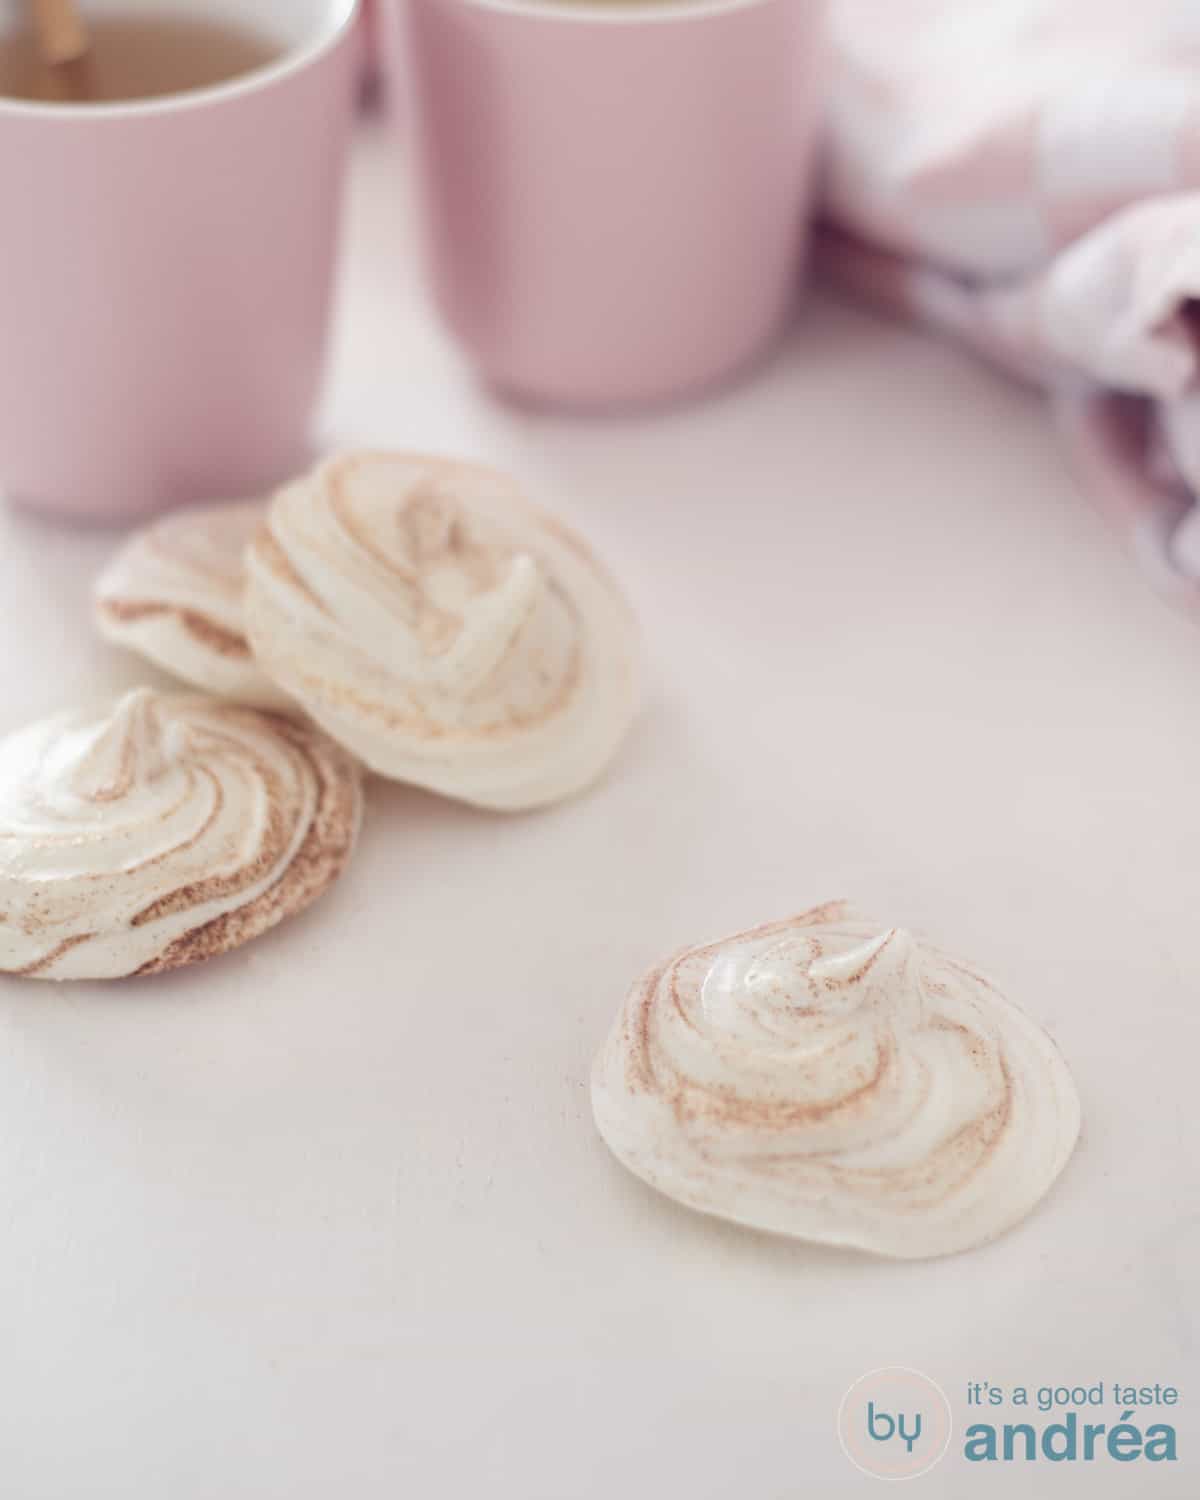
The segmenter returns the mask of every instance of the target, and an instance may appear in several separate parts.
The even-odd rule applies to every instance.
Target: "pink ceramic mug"
[[[755,356],[778,330],[798,279],[816,122],[822,0],[667,0],[663,3],[578,4],[557,0],[405,0],[414,128],[435,294],[451,327],[492,384],[538,401],[577,406],[623,406],[669,398],[717,380]]]
[[[5,214],[0,240],[0,491],[16,501],[87,519],[129,519],[178,501],[252,493],[286,475],[304,461],[307,432],[319,387],[327,329],[340,194],[353,102],[357,0],[88,0],[84,14],[176,11],[244,23],[282,44],[279,62],[221,85],[156,100],[102,105],[41,105],[0,98],[0,182]],[[0,33],[19,24],[27,0],[0,0]]]

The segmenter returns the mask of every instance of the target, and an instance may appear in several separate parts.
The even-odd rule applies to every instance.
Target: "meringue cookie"
[[[514,810],[548,804],[581,790],[600,776],[626,734],[636,707],[637,633],[628,605],[581,540],[527,503],[512,480],[488,468],[405,454],[364,454],[335,458],[278,494],[248,554],[247,624],[254,651],[266,670],[331,734],[379,773],[487,808]]]
[[[971,968],[904,932],[853,918],[844,903],[834,903],[801,916],[683,952],[636,984],[594,1067],[591,1096],[598,1130],[619,1161],[659,1191],[701,1211],[785,1235],[907,1259],[948,1254],[987,1242],[1028,1214],[1062,1171],[1078,1136],[1080,1113],[1075,1086],[1055,1045],[1039,1027]]]
[[[246,636],[243,615],[245,548],[266,514],[266,503],[257,500],[208,506],[176,512],[133,534],[100,576],[95,588],[95,614],[100,633],[117,644],[138,652],[165,670],[207,691],[255,706],[284,709],[290,705],[286,694],[257,667]]]
[[[67,713],[0,739],[0,972],[46,979],[103,979],[159,972],[218,955],[258,935],[312,902],[337,877],[351,853],[361,816],[361,775],[351,757],[310,727],[208,698],[137,689],[100,717]]]

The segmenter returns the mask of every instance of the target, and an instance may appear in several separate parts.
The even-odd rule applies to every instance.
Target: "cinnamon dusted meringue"
[[[595,1066],[591,1093],[599,1132],[620,1162],[661,1192],[703,1212],[783,1234],[898,1257],[934,1257],[980,1245],[1027,1216],[1062,1171],[1077,1138],[1080,1116],[1077,1093],[1062,1057],[1048,1035],[973,969],[903,931],[856,919],[841,902],[680,954],[636,984]]]
[[[256,500],[181,510],[133,534],[101,575],[95,587],[95,615],[100,630],[110,641],[138,652],[167,671],[203,689],[234,700],[268,708],[290,706],[288,696],[257,667],[246,636],[243,614],[245,548],[267,512],[265,502]]]
[[[617,751],[635,712],[637,637],[630,609],[599,564],[576,535],[529,504],[512,480],[487,468],[407,454],[360,454],[333,459],[278,494],[248,554],[247,623],[254,651],[265,668],[319,723],[376,771],[484,807],[513,810],[555,802],[596,780]]]
[[[155,973],[211,957],[246,942],[311,903],[338,876],[353,847],[361,811],[360,773],[351,758],[317,731],[285,719],[197,696],[163,695],[139,688],[101,717],[70,714],[39,722],[0,741],[0,972],[47,979],[101,979]]]

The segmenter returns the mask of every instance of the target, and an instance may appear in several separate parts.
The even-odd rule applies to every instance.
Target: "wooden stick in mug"
[[[53,65],[64,64],[81,58],[88,50],[89,40],[86,26],[80,14],[75,0],[33,0],[33,16],[41,52],[46,62]]]

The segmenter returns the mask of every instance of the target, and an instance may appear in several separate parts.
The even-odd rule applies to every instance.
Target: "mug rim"
[[[628,27],[675,22],[701,21],[721,15],[781,2],[783,0],[621,0],[621,4],[601,0],[438,0],[438,3],[458,3],[464,8],[559,24],[585,23]],[[814,7],[823,4],[823,0],[799,0]]]
[[[89,103],[66,103],[20,99],[0,94],[0,119],[75,121],[79,124],[184,113],[220,104],[262,90],[310,67],[335,48],[360,18],[362,0],[330,0],[329,17],[310,41],[289,49],[276,60],[219,83],[150,98]]]

